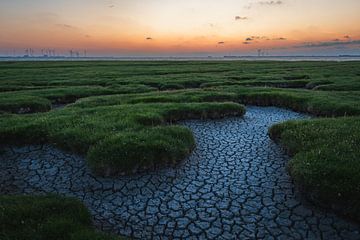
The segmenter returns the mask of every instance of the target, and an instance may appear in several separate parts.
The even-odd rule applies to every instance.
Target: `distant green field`
[[[314,108],[317,114],[324,115],[360,114],[358,104],[359,97],[356,91],[360,91],[360,62],[243,62],[239,61],[221,62],[104,62],[6,62],[0,63],[0,111],[13,113],[22,112],[35,112],[48,111],[53,104],[71,103],[80,98],[95,96],[148,93],[158,95],[159,91],[191,89],[201,94],[205,91],[216,94],[229,93],[237,94],[250,101],[261,100],[263,95],[271,97],[276,96],[280,103],[282,98],[291,98],[294,105],[289,107],[311,112],[307,107]],[[306,101],[307,103],[294,103],[297,101]],[[331,107],[327,106],[327,101],[331,101]],[[112,101],[116,101],[115,97]]]
[[[271,136],[282,143],[294,157],[289,163],[289,170],[296,183],[312,201],[332,208],[343,214],[360,221],[360,62],[254,62],[248,61],[202,62],[103,62],[0,62],[0,144],[15,144],[48,143],[84,155],[95,173],[106,176],[133,172],[137,169],[158,168],[164,165],[177,163],[190,153],[195,144],[191,131],[184,127],[176,126],[176,121],[191,118],[219,118],[229,116],[243,116],[245,108],[242,104],[282,107],[326,118],[284,123],[273,127],[270,131]],[[341,209],[334,206],[344,205]],[[124,151],[128,154],[117,154]]]

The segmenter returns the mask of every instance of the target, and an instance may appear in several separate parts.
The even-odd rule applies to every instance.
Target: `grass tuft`
[[[360,117],[353,117],[351,118],[323,119],[300,121],[292,121],[276,125],[271,128],[269,132],[271,137],[281,143],[293,157],[289,163],[289,171],[296,184],[308,198],[310,200],[325,207],[333,209],[339,213],[354,219],[360,222],[360,154],[359,150],[360,142]]]
[[[78,200],[70,198],[65,198],[54,196],[0,196],[0,238],[4,240],[25,240],[29,239],[46,240],[50,239],[55,240],[61,240],[65,239],[74,240],[120,240],[120,237],[115,237],[96,231],[92,226],[91,216],[83,204]]]
[[[173,165],[184,159],[189,154],[195,145],[194,139],[190,130],[184,127],[173,126],[169,127],[157,127],[146,129],[136,133],[130,132],[118,134],[105,139],[90,149],[88,155],[89,164],[95,173],[107,176],[123,174],[134,172],[139,172],[150,169],[154,169],[163,167],[167,165]]]

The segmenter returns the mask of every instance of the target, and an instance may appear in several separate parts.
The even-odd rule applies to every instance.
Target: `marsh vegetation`
[[[0,64],[0,143],[19,145],[38,143],[49,143],[66,150],[84,155],[94,173],[104,176],[113,176],[132,173],[175,164],[187,157],[196,144],[190,130],[176,124],[178,120],[191,119],[222,118],[228,116],[243,116],[245,112],[244,104],[281,107],[311,114],[321,118],[286,122],[270,128],[270,136],[283,144],[293,157],[289,164],[289,171],[296,184],[311,201],[359,221],[360,201],[360,62],[243,62],[239,61],[219,62],[203,62],[5,62]],[[0,203],[12,207],[10,198],[2,198]],[[65,108],[53,109],[57,104],[66,104]],[[21,199],[15,201],[23,201],[27,204],[32,199]]]

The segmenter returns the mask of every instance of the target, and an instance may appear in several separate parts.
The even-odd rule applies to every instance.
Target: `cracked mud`
[[[72,154],[66,153],[50,146],[4,147],[0,153],[0,194],[37,194],[54,193],[81,199],[90,210],[96,226],[100,229],[131,237],[145,239],[176,239],[180,238],[205,239],[360,239],[360,227],[344,220],[331,213],[323,212],[301,201],[286,170],[286,163],[289,159],[280,147],[271,141],[267,134],[268,127],[276,123],[291,119],[298,119],[306,116],[291,111],[275,108],[248,107],[246,118],[235,118],[213,121],[186,121],[182,123],[193,130],[197,143],[197,147],[191,156],[174,169],[167,169],[147,174],[109,179],[95,177],[89,171],[83,158]]]

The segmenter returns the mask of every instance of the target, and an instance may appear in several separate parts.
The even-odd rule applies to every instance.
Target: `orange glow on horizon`
[[[205,3],[199,0],[184,0],[183,2],[159,0],[140,1],[112,0],[103,1],[97,0],[68,0],[49,2],[44,0],[24,1],[15,1],[5,0],[0,3],[0,50],[15,49],[19,51],[30,47],[36,49],[52,48],[64,53],[71,49],[86,49],[94,53],[118,54],[187,53],[217,53],[221,54],[242,53],[253,53],[258,49],[264,49],[270,51],[298,51],[311,45],[310,51],[320,49],[341,49],[359,51],[360,41],[360,26],[354,23],[360,23],[360,0],[348,0],[332,2],[321,0],[285,0],[278,4],[272,4],[271,1],[261,4],[255,0],[245,0],[241,1],[225,0],[221,3],[211,0]]]

